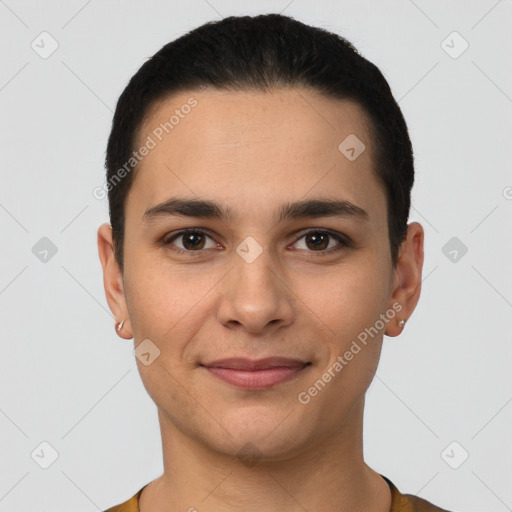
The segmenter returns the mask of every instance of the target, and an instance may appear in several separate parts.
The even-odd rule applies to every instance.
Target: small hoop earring
[[[401,319],[400,321],[399,319],[398,325],[400,329],[404,329],[403,328],[405,324],[405,320]]]
[[[118,333],[122,328],[124,323],[124,319],[122,322],[120,322],[117,328]]]

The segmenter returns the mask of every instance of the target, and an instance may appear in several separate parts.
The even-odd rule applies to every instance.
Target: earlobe
[[[127,331],[131,331],[132,330],[127,328],[129,327],[126,327],[126,331],[122,329],[125,323],[125,320],[124,320],[120,322],[115,324],[115,329],[118,336],[124,339],[130,339],[134,336],[131,334],[127,334]]]
[[[390,337],[395,337],[401,334],[404,328],[406,323],[406,319],[401,317],[397,315],[393,321],[389,322],[388,326],[386,327],[385,334]],[[402,315],[402,313],[399,314]]]
[[[424,243],[424,231],[422,225],[416,222],[414,222],[408,225],[407,235],[400,248],[399,256],[395,270],[395,275],[390,300],[390,307],[395,303],[399,303],[402,307],[399,314],[397,314],[395,322],[387,328],[385,334],[391,337],[398,336],[402,331],[406,321],[410,318],[418,302],[421,289],[422,270],[424,257],[423,249]]]

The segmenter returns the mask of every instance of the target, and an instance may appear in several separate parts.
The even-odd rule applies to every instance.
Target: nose
[[[269,329],[276,330],[289,324],[293,321],[294,309],[294,297],[290,284],[286,282],[286,278],[278,263],[272,260],[268,250],[264,250],[252,261],[236,254],[234,256],[232,269],[221,282],[220,291],[220,301],[217,311],[217,317],[219,322],[230,329],[241,328],[252,334],[260,334]]]

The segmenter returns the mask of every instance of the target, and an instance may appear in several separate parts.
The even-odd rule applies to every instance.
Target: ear
[[[401,244],[399,254],[392,285],[392,291],[388,307],[392,308],[394,303],[397,313],[394,321],[389,323],[386,329],[385,334],[391,337],[398,336],[402,330],[398,323],[401,320],[407,321],[412,314],[418,302],[421,289],[423,261],[424,261],[424,231],[422,225],[416,222],[412,222],[408,227],[406,238]],[[402,306],[398,312],[398,304]]]
[[[107,301],[111,311],[116,319],[116,331],[119,336],[125,339],[129,339],[133,337],[126,303],[122,273],[116,260],[114,254],[114,247],[112,235],[112,228],[110,224],[106,223],[100,226],[97,233],[97,237],[98,251],[103,271],[103,282]],[[117,323],[124,321],[122,329],[118,332],[117,328]]]

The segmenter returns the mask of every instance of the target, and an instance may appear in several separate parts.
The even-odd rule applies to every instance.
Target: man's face
[[[266,93],[211,91],[183,92],[158,103],[143,124],[135,150],[147,142],[149,135],[157,145],[143,158],[125,203],[124,286],[127,309],[136,345],[149,338],[161,353],[148,367],[137,361],[143,384],[156,404],[166,433],[175,429],[223,453],[236,453],[248,445],[270,458],[284,458],[342,432],[356,403],[360,403],[377,367],[384,329],[378,319],[390,308],[393,273],[388,236],[385,193],[372,171],[374,146],[365,127],[363,113],[354,103],[329,99],[307,90],[281,89]],[[211,370],[206,365],[225,358],[261,359],[271,357],[282,357],[300,361],[300,367],[255,373]],[[143,217],[146,211],[170,199],[213,201],[229,212],[231,217],[156,214]],[[287,206],[310,200],[350,202],[367,213],[312,214],[278,217]],[[198,102],[166,133],[157,128],[191,98]],[[354,141],[340,152],[339,144],[353,134],[366,146],[358,158]],[[376,325],[381,329],[364,343],[357,341],[361,332]],[[220,379],[219,373],[238,380],[238,384]],[[287,376],[287,380],[274,384],[272,378]],[[192,233],[173,237],[186,228]],[[353,358],[343,357],[352,348]]]

